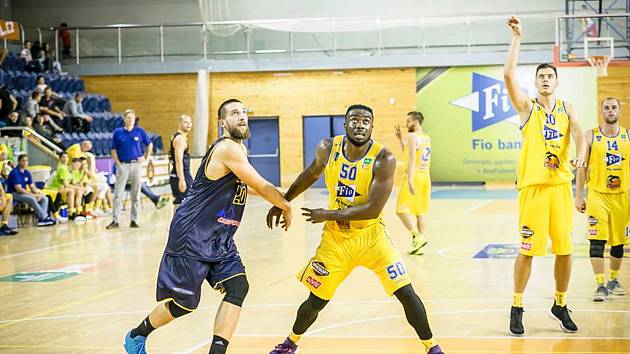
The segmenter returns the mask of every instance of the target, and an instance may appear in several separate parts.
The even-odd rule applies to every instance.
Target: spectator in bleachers
[[[34,71],[39,73],[42,69],[39,62],[33,60],[32,51],[31,53],[32,45],[32,41],[26,40],[23,45],[23,48],[20,52],[20,58],[25,61],[25,70],[30,72]]]
[[[37,226],[48,226],[55,225],[57,222],[48,215],[48,198],[36,186],[29,171],[27,170],[29,159],[27,154],[22,154],[18,156],[18,166],[11,171],[8,180],[8,192],[12,194],[15,201],[25,203],[32,207],[38,219]]]
[[[74,129],[74,125],[81,126],[83,127],[83,132],[88,132],[90,124],[92,121],[92,117],[86,114],[83,110],[82,104],[83,96],[80,92],[77,92],[73,100],[67,101],[63,108],[63,112],[65,115],[67,120],[65,123],[66,131],[71,133]]]
[[[63,48],[62,50],[62,54],[64,59],[72,57],[71,56],[72,37],[70,32],[66,23],[61,23],[59,29],[59,36],[61,40]]]
[[[50,47],[48,43],[43,43],[37,54],[36,60],[40,62],[42,67],[43,71],[47,71],[51,70],[52,66],[52,55]]]
[[[0,178],[4,179],[5,180],[7,179],[9,174],[12,170],[14,166],[13,162],[8,158],[8,148],[6,144],[0,144]]]
[[[65,126],[64,119],[65,115],[59,107],[60,102],[64,102],[65,103],[63,99],[55,97],[55,93],[53,92],[51,87],[47,86],[44,90],[44,94],[39,103],[40,111],[49,116],[53,119],[58,126]]]
[[[10,228],[8,225],[9,218],[13,208],[13,196],[9,193],[5,193],[4,187],[0,183],[0,210],[2,214],[2,222],[0,228],[0,235],[16,235],[18,232],[15,230]]]
[[[6,127],[15,127],[22,126],[22,123],[20,119],[19,118],[19,114],[15,111],[10,113],[6,122]],[[7,133],[3,133],[3,135],[7,135]]]
[[[113,220],[107,227],[107,229],[119,228],[119,218],[122,208],[123,197],[127,183],[129,182],[131,189],[130,195],[132,203],[130,228],[138,228],[139,210],[139,197],[141,186],[141,163],[146,160],[150,160],[152,153],[153,145],[143,128],[135,126],[135,111],[129,109],[124,112],[124,127],[115,129],[113,134],[111,150],[113,158],[117,166],[114,200]],[[147,147],[143,151],[143,144]]]
[[[1,122],[6,124],[10,113],[16,110],[18,102],[16,98],[12,95],[8,88],[3,84],[0,88],[0,122]]]
[[[62,146],[62,140],[60,135],[52,129],[50,125],[45,123],[45,119],[43,114],[39,113],[36,117],[35,123],[33,123],[32,128],[40,135],[58,146]],[[28,116],[27,119],[31,119]]]
[[[37,91],[33,91],[30,98],[27,102],[24,109],[24,113],[25,117],[29,117],[34,120],[40,112],[40,108],[39,104],[41,100],[41,94]],[[51,117],[43,113],[43,118],[45,123],[51,127],[54,131],[61,132],[64,130],[56,124],[54,120],[50,118]]]

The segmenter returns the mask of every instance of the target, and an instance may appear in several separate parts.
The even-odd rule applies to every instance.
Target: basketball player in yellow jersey
[[[396,126],[396,135],[403,149],[404,163],[404,175],[400,185],[397,203],[396,213],[406,227],[412,234],[412,247],[408,254],[413,255],[423,255],[423,249],[429,241],[424,237],[425,223],[424,215],[428,212],[431,191],[430,168],[431,144],[430,137],[422,130],[423,116],[420,112],[412,111],[407,114],[406,125],[409,133],[404,141],[399,126]]]
[[[585,135],[587,143],[588,172],[584,169],[578,169],[576,188],[576,207],[580,213],[586,212],[588,224],[588,238],[590,242],[590,254],[591,264],[596,278],[597,288],[593,297],[593,301],[604,301],[609,293],[615,295],[624,295],[625,291],[617,279],[624,255],[625,230],[629,212],[628,190],[630,186],[628,179],[630,175],[630,134],[626,128],[621,127],[618,123],[621,111],[619,100],[613,97],[607,97],[601,103],[601,110],[603,117],[603,125],[587,131]],[[607,241],[610,246],[610,280],[605,284],[605,270],[604,251]],[[588,190],[586,203],[584,203],[583,190],[586,181]]]
[[[315,209],[303,208],[307,221],[313,223],[324,223],[322,239],[315,255],[298,274],[298,279],[310,292],[308,299],[299,307],[292,331],[285,341],[274,348],[269,354],[292,354],[297,352],[299,339],[315,321],[319,313],[333,296],[337,288],[356,266],[366,267],[376,274],[388,295],[395,295],[402,305],[409,323],[415,330],[429,354],[442,354],[440,347],[435,344],[423,303],[413,289],[406,269],[387,234],[381,213],[392,191],[396,161],[392,153],[371,138],[374,116],[371,108],[363,105],[353,105],[347,109],[344,126],[347,135],[322,140],[317,147],[314,160],[298,177],[290,187],[285,196],[288,201],[294,199],[309,187],[324,173],[326,186],[329,193],[329,209]],[[273,207],[267,215],[267,223],[270,228],[278,224],[279,210]]]
[[[530,99],[521,89],[516,76],[516,70],[522,33],[521,23],[516,17],[512,17],[506,22],[513,35],[504,69],[504,74],[507,90],[513,105],[520,117],[523,142],[518,171],[520,251],[514,266],[514,289],[513,304],[510,312],[509,331],[511,335],[520,336],[524,334],[522,296],[530,275],[533,256],[543,256],[547,254],[547,241],[551,238],[551,251],[556,255],[554,271],[556,292],[554,303],[549,313],[550,317],[558,323],[564,332],[577,332],[577,327],[571,318],[566,302],[566,296],[571,272],[572,254],[571,234],[573,226],[572,166],[583,168],[586,143],[572,106],[567,102],[557,99],[554,93],[558,85],[557,71],[555,67],[549,64],[541,64],[536,69],[535,84],[538,92],[536,99]],[[577,157],[573,161],[569,161],[570,135],[575,141]]]

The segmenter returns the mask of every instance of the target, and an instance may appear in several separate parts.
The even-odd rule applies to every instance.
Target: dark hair
[[[18,161],[20,161],[25,158],[28,158],[28,154],[19,154],[18,157]]]
[[[225,101],[219,106],[218,113],[218,118],[221,120],[225,118],[225,106],[232,103],[243,103],[239,100],[234,98],[232,98]]]
[[[621,106],[621,104],[618,98],[610,96],[611,97],[606,97],[601,100],[600,105],[600,106],[603,105],[604,101],[611,100],[615,100],[620,108]]]
[[[39,75],[36,77],[36,81],[39,81],[40,78],[44,78],[45,80],[45,77],[43,75]]]
[[[61,151],[58,155],[59,159],[60,158],[64,155],[68,155],[68,152],[64,151]]]
[[[31,98],[34,99],[35,99],[40,96],[40,92],[38,91],[33,91],[31,95]]]
[[[60,24],[60,27],[68,27],[67,23],[64,22]]]
[[[33,43],[29,40],[26,40],[22,43],[25,45],[28,43]]]
[[[553,65],[548,63],[545,63],[538,65],[536,69],[536,78],[540,69],[551,68],[554,72],[556,76],[556,78],[558,77],[557,72],[557,68]]]
[[[420,124],[422,124],[424,119],[424,118],[421,112],[417,111],[411,111],[406,114],[409,116],[410,116]]]
[[[74,157],[71,162],[81,162],[81,158],[79,157]]]
[[[348,117],[348,115],[350,112],[350,111],[359,109],[362,110],[368,111],[372,116],[373,118],[373,110],[369,107],[365,105],[361,104],[354,104],[350,106],[347,109],[345,116]]]
[[[76,98],[80,96],[83,97],[83,94],[81,92],[77,91],[74,96]]]

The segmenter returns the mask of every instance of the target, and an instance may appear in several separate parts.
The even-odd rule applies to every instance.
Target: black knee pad
[[[191,311],[185,309],[179,306],[173,301],[169,301],[166,305],[166,306],[170,313],[174,318],[177,318],[185,315],[191,313]]]
[[[309,297],[306,301],[311,311],[318,312],[322,310],[326,305],[329,301],[318,297],[312,293],[311,294],[310,292]]]
[[[623,258],[624,254],[624,246],[622,243],[621,245],[613,246],[611,248],[610,253],[611,257],[618,258]]]
[[[225,294],[223,301],[230,303],[237,306],[241,307],[247,294],[249,289],[249,285],[245,275],[240,275],[233,278],[227,280],[219,284],[218,289]]]
[[[589,253],[591,258],[603,258],[604,254],[605,247],[606,241],[602,240],[590,240],[590,249]]]
[[[409,298],[417,296],[411,284],[407,284],[409,285],[404,286],[393,293],[400,300],[404,298]]]

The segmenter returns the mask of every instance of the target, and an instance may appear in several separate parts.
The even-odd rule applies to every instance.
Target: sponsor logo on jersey
[[[589,216],[587,220],[589,225],[592,226],[594,226],[598,224],[598,222],[597,218],[593,216]]]
[[[614,165],[619,166],[623,160],[626,160],[620,155],[616,154],[612,154],[607,152],[606,155],[606,165],[609,166]]]
[[[337,193],[337,197],[343,197],[353,201],[355,196],[360,196],[360,194],[356,192],[356,185],[352,185],[350,186],[345,184],[340,181],[339,181],[337,186],[336,189]]]
[[[521,236],[525,239],[527,239],[534,235],[534,231],[532,230],[527,226],[523,226],[521,230]]]
[[[329,271],[326,268],[324,263],[319,261],[315,261],[315,260],[311,262],[311,265],[316,275],[321,276],[325,276],[329,275]]]
[[[236,214],[234,210],[230,207],[231,208],[223,209],[216,213],[216,216],[218,216],[217,222],[218,222],[225,225],[236,226],[236,227],[240,226],[240,220],[236,220]]]
[[[307,283],[312,287],[316,289],[318,289],[321,285],[322,283],[319,281],[315,279],[310,276],[308,276],[306,280]]]
[[[621,181],[619,176],[609,175],[607,178],[607,188],[613,189],[620,188],[621,186]]]
[[[563,137],[563,135],[559,133],[557,129],[544,125],[543,131],[544,139],[547,140],[559,140],[560,137]]]
[[[553,171],[558,169],[559,167],[559,162],[558,156],[550,152],[546,152],[544,166],[548,169]]]
[[[362,168],[367,168],[373,161],[373,159],[371,158],[365,158],[362,163]]]
[[[596,229],[589,229],[588,232],[590,236],[597,236],[598,232],[598,230]]]
[[[598,135],[594,138],[596,138],[597,142],[601,142],[602,137]]]

